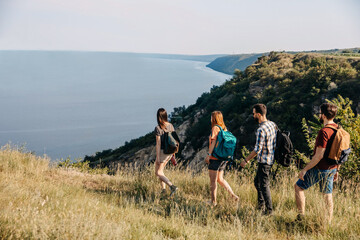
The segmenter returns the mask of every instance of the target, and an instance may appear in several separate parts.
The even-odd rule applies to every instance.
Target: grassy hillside
[[[262,56],[266,56],[270,53],[255,53],[251,54],[238,54],[232,55],[220,56],[206,66],[214,70],[228,74],[233,74],[236,69],[243,71],[247,67],[256,62],[257,59]],[[291,54],[304,53],[314,53],[332,56],[355,57],[360,57],[360,48],[350,48],[348,49],[339,49],[323,50],[319,50],[299,52],[286,52]]]
[[[180,187],[179,193],[173,198],[166,197],[160,201],[159,184],[153,173],[153,166],[140,172],[136,169],[124,169],[113,176],[102,174],[92,174],[74,169],[49,167],[48,160],[5,146],[0,150],[0,239],[357,239],[360,234],[360,189],[344,188],[340,192],[336,185],[334,194],[335,202],[334,219],[332,225],[327,225],[323,214],[325,209],[321,194],[314,188],[306,192],[307,196],[307,214],[305,223],[294,224],[296,214],[293,187],[296,171],[292,169],[273,182],[272,193],[275,211],[274,216],[264,217],[254,210],[256,202],[256,191],[252,183],[253,176],[247,171],[226,174],[226,178],[240,198],[240,204],[233,203],[223,189],[218,191],[219,205],[212,209],[205,202],[209,197],[209,182],[207,172],[194,173],[171,168],[165,171],[170,179]]]
[[[315,53],[304,53],[294,54],[273,52],[266,56],[262,56],[252,65],[248,67],[243,71],[236,71],[232,79],[219,86],[215,86],[208,92],[202,94],[195,103],[187,108],[182,107],[174,108],[172,121],[178,129],[187,125],[179,156],[184,163],[188,164],[203,157],[202,153],[207,146],[208,137],[210,129],[210,115],[212,111],[219,110],[223,112],[226,125],[238,140],[238,147],[236,151],[236,158],[240,159],[243,155],[242,147],[253,148],[255,141],[255,131],[257,126],[252,117],[252,105],[259,102],[265,103],[268,108],[268,118],[278,124],[281,129],[290,131],[295,148],[305,156],[309,156],[312,151],[307,142],[302,123],[304,118],[316,122],[319,105],[327,99],[333,99],[340,95],[353,101],[352,108],[356,115],[360,111],[360,57],[337,56]],[[116,149],[99,152],[93,156],[88,156],[84,159],[94,165],[101,163],[107,165],[114,162],[135,162],[139,160],[133,157],[135,152],[155,145],[154,135],[150,133],[142,137],[132,140],[125,145]]]

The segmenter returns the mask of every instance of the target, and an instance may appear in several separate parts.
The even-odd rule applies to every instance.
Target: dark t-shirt
[[[324,157],[327,155],[330,149],[332,143],[334,139],[335,130],[332,129],[327,127],[325,127],[320,130],[316,139],[314,153],[315,156],[317,146],[318,147],[322,148],[326,148],[324,155]],[[328,164],[326,159],[322,158],[316,166],[317,169],[324,170],[328,170],[337,168],[337,165],[330,165]],[[334,123],[335,124],[327,124],[337,128],[339,126],[338,125]]]

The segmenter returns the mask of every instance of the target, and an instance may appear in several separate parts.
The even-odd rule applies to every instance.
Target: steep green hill
[[[247,67],[252,64],[260,57],[264,55],[267,55],[269,53],[262,53],[260,54],[247,54],[231,55],[219,57],[206,66],[210,68],[217,71],[229,74],[233,74],[235,69],[243,70]]]
[[[220,56],[206,66],[214,70],[228,74],[233,74],[236,69],[243,71],[247,67],[256,62],[257,59],[262,56],[266,56],[270,53],[265,53],[241,54],[230,55],[224,56]],[[360,57],[360,48],[351,48],[347,49],[340,49],[322,50],[318,50],[298,52],[286,52],[291,54],[304,53],[317,53],[327,55],[339,56],[352,57]]]
[[[204,93],[197,99],[196,103],[186,108],[181,107],[174,109],[172,121],[180,133],[182,140],[182,147],[179,156],[183,162],[192,167],[201,166],[199,165],[206,153],[207,141],[210,129],[210,115],[212,111],[219,110],[223,112],[226,124],[240,142],[237,151],[237,157],[241,157],[241,147],[245,146],[251,149],[255,141],[255,132],[257,125],[254,121],[251,113],[253,104],[260,102],[265,103],[268,107],[268,118],[276,122],[281,129],[290,131],[295,148],[308,155],[310,150],[306,142],[302,129],[302,119],[315,120],[313,115],[318,113],[318,106],[326,99],[331,99],[340,94],[353,100],[353,109],[359,113],[360,103],[360,58],[356,57],[334,56],[315,53],[303,53],[295,54],[271,52],[268,56],[262,56],[252,65],[248,67],[243,71],[236,71],[233,77],[221,86],[212,88],[210,92]],[[89,161],[94,165],[101,163],[107,165],[129,162],[140,164],[147,164],[154,160],[154,135],[150,133],[142,137],[131,141],[126,145],[116,149],[99,152],[93,156],[86,156],[84,160]]]

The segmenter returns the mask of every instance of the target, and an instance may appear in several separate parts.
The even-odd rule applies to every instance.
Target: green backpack
[[[220,131],[218,135],[214,149],[212,153],[212,156],[216,157],[217,159],[225,161],[229,161],[233,159],[234,153],[236,146],[237,139],[236,138],[232,133],[228,131],[224,131],[219,125],[215,125],[220,128]]]

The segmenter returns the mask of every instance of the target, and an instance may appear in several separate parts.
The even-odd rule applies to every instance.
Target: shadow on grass
[[[321,225],[318,220],[315,220],[309,217],[304,219],[300,221],[295,220],[288,217],[278,216],[274,216],[274,222],[278,231],[281,232],[288,234],[294,234],[298,233],[309,234],[320,233],[324,231],[324,226]]]
[[[189,199],[182,195],[181,191],[170,197],[169,194],[163,194],[157,193],[147,184],[140,180],[120,186],[122,187],[112,185],[104,186],[84,185],[85,189],[94,193],[111,197],[120,207],[131,203],[140,209],[144,209],[149,212],[165,218],[174,216],[176,217],[180,216],[186,220],[194,221],[200,224],[205,225],[214,220],[220,220],[231,224],[238,220],[245,226],[262,225],[269,221],[271,226],[276,228],[278,232],[281,232],[287,235],[302,233],[307,235],[322,232],[324,228],[319,223],[319,219],[314,219],[308,218],[301,222],[297,222],[288,217],[276,215],[265,217],[251,205],[243,205],[229,202],[212,208],[207,204],[202,201],[194,199]],[[164,228],[164,235],[172,236],[172,230]]]
[[[180,215],[188,220],[194,220],[203,224],[207,223],[210,208],[203,202],[195,200],[190,200],[177,193],[171,197],[167,194],[161,196],[161,194],[150,190],[148,186],[136,181],[136,182],[126,187],[126,189],[117,189],[113,187],[96,187],[87,185],[83,185],[86,190],[103,196],[105,195],[118,198],[118,204],[123,206],[124,204],[129,203],[133,204],[140,208],[145,209],[160,216],[165,217],[176,216]]]

